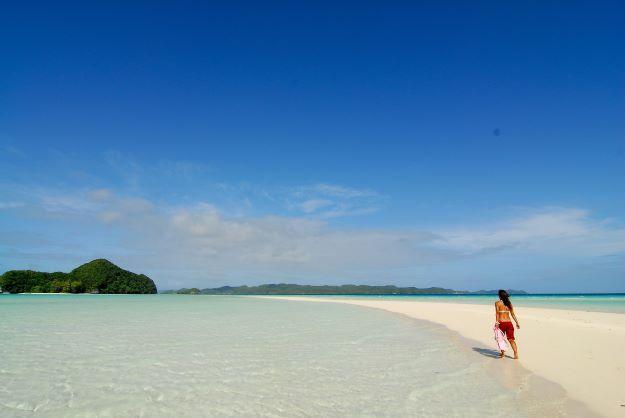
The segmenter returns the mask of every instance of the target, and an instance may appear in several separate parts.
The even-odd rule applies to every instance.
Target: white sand
[[[520,356],[519,364],[536,374],[561,385],[571,398],[582,401],[599,414],[612,417],[625,417],[625,390],[625,315],[621,314],[552,309],[516,307],[516,313],[521,326],[520,330],[515,330]],[[496,348],[492,330],[495,319],[493,306],[458,303],[392,300],[335,299],[315,297],[283,297],[274,298],[306,301],[343,303],[376,308],[442,324],[465,337],[483,344],[485,348]],[[516,361],[507,358],[492,361]]]

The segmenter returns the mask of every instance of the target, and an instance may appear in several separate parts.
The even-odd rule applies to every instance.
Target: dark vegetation
[[[163,291],[162,293],[168,294],[188,294],[195,295],[199,294],[218,295],[413,295],[430,294],[434,295],[439,294],[496,294],[498,290],[482,290],[477,292],[459,291],[437,287],[426,288],[386,286],[350,285],[329,286],[331,285],[318,286],[310,285],[288,284],[280,283],[282,284],[267,284],[256,286],[241,286],[237,287],[225,286],[217,288],[209,288],[201,290],[197,288]],[[524,291],[510,290],[509,294],[524,294]]]
[[[138,274],[122,269],[109,261],[104,259],[98,259],[82,265],[69,273],[57,272],[50,273],[27,270],[14,270],[5,272],[0,278],[0,286],[3,291],[13,293],[52,293],[56,292],[67,293],[92,293],[115,294],[150,294],[157,293],[157,289],[153,281],[148,277],[142,274]]]

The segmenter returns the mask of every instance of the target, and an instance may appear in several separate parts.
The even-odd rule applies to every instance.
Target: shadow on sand
[[[500,352],[496,350],[477,347],[473,347],[472,350],[484,356],[499,359],[500,357]]]

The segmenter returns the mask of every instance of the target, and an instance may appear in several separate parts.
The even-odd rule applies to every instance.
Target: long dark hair
[[[498,291],[499,300],[500,299],[504,304],[504,305],[510,309],[512,309],[512,304],[509,298],[509,295],[507,291],[502,289]]]

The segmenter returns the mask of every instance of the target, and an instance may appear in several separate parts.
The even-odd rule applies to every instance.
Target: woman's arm
[[[513,307],[511,310],[511,314],[517,326],[517,329],[520,329],[520,326],[516,316]]]

